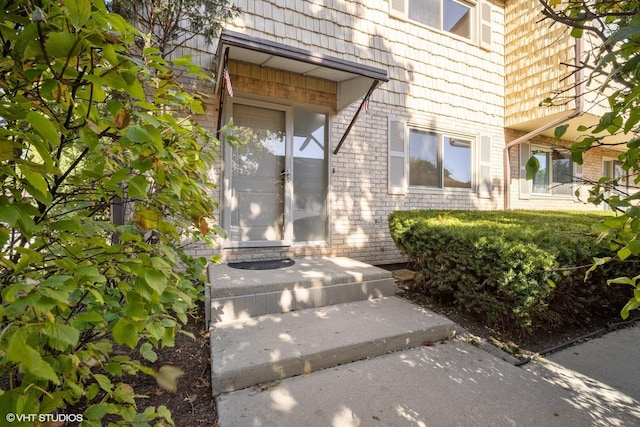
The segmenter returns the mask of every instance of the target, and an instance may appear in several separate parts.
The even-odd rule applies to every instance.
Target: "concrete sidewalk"
[[[551,355],[545,359],[565,368],[576,372],[615,389],[619,392],[640,402],[640,324],[636,326],[619,330]],[[640,408],[635,409],[640,412]]]
[[[640,377],[637,367],[640,326],[610,334],[518,368],[469,344],[457,341],[416,348],[284,380],[272,388],[251,388],[220,396],[218,400],[219,427],[238,426],[532,426],[625,426],[640,425],[640,398],[637,387]]]

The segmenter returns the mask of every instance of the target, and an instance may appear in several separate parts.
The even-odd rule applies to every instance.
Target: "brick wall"
[[[241,95],[245,94],[254,97],[263,97],[270,100],[279,101],[285,101],[289,103],[303,103],[326,107],[335,114],[337,94],[337,83],[317,78],[300,75],[289,72],[262,67],[252,64],[233,61],[229,61],[228,68],[235,94]]]

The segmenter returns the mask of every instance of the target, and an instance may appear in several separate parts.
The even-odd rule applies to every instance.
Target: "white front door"
[[[326,213],[327,165],[326,161],[327,135],[327,118],[326,114],[250,100],[235,99],[229,108],[234,125],[233,134],[240,143],[226,145],[225,192],[223,225],[228,233],[226,247],[236,247],[287,246],[296,243],[324,242],[326,233]]]

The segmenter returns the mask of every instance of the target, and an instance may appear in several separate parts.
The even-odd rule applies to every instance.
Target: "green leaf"
[[[638,33],[640,33],[640,24],[632,24],[634,25],[622,26],[610,36],[605,43],[608,45],[611,45],[626,39],[630,37],[637,36]]]
[[[110,413],[110,409],[108,404],[104,403],[98,403],[100,404],[95,404],[88,407],[84,412],[84,416],[89,420],[101,420],[106,414]]]
[[[146,283],[160,295],[164,292],[167,286],[167,277],[162,271],[149,269],[145,271],[144,276]]]
[[[629,116],[626,121],[624,127],[624,132],[625,134],[630,132],[640,121],[640,109],[636,108],[630,111]]]
[[[616,134],[622,127],[623,125],[623,119],[621,116],[617,116],[613,118],[612,123],[611,125],[607,127],[607,131],[612,135]]]
[[[108,393],[112,391],[113,387],[113,385],[111,381],[106,375],[102,374],[95,374],[93,376],[96,381],[97,382],[101,389]]]
[[[51,323],[47,322],[42,326],[42,330],[49,338],[48,344],[53,348],[57,350],[64,351],[69,347],[73,348],[78,344],[79,338],[79,330],[71,326],[59,323]]]
[[[202,103],[198,100],[192,100],[190,103],[190,109],[193,114],[205,114],[205,110]]]
[[[46,380],[58,385],[60,382],[56,373],[50,365],[42,359],[40,353],[26,343],[26,338],[23,333],[16,332],[10,337],[6,350],[8,359],[18,364],[31,374],[38,378]]]
[[[554,131],[554,135],[556,139],[561,139],[562,137],[566,132],[569,126],[570,125],[566,124],[564,125],[563,125],[556,127]]]
[[[84,126],[79,131],[79,140],[83,143],[89,148],[94,150],[99,143],[99,139],[97,134],[92,130],[91,130],[89,126]]]
[[[537,173],[540,167],[540,164],[538,159],[534,156],[533,156],[531,157],[530,157],[526,164],[526,179],[529,180],[533,179]]]
[[[97,311],[85,311],[74,316],[72,319],[73,324],[80,329],[85,329],[87,324],[101,324],[104,320],[103,316]]]
[[[48,185],[46,181],[41,174],[34,171],[32,169],[29,165],[23,165],[25,164],[19,166],[20,171],[30,186],[33,191],[29,191],[37,200],[45,204],[50,203],[51,195],[49,194]]]
[[[12,227],[14,227],[19,219],[21,214],[20,210],[19,210],[14,207],[10,205],[0,205],[0,223],[5,223]]]
[[[42,254],[34,250],[27,248],[23,247],[19,247],[15,250],[21,254],[20,258],[16,265],[15,272],[20,272],[30,266],[40,264],[42,263]]]
[[[4,224],[0,224],[0,248],[4,248],[6,243],[8,242],[10,237],[10,233],[6,226]],[[7,260],[2,258],[0,255],[0,265],[3,265],[6,269],[7,265],[3,263],[7,262]]]
[[[128,194],[130,198],[137,199],[146,199],[147,195],[147,189],[149,182],[145,176],[137,175],[128,181]]]
[[[144,89],[142,85],[138,79],[133,79],[133,80],[129,85],[127,88],[127,91],[129,95],[136,99],[143,100],[146,98],[146,93],[145,95]]]
[[[583,34],[583,29],[581,28],[574,27],[571,32],[570,35],[575,38],[581,38]]]
[[[118,344],[122,345],[126,345],[131,348],[135,348],[138,342],[138,338],[139,336],[136,328],[133,322],[125,318],[120,318],[114,326],[112,332],[114,339]]]
[[[164,334],[164,326],[158,322],[150,322],[152,323],[148,323],[145,327],[145,330],[157,341],[161,340]]]
[[[86,390],[85,395],[88,401],[92,401],[97,395],[99,391],[100,390],[98,385],[94,383],[87,386]]]
[[[149,313],[142,301],[137,301],[128,301],[127,306],[125,310],[125,316],[126,316],[133,320],[144,319],[148,318]]]
[[[65,58],[74,54],[71,49],[77,50],[76,42],[77,40],[74,34],[65,31],[65,32],[50,33],[48,38],[45,44],[45,48],[48,54],[51,56],[59,58]]]
[[[632,138],[627,144],[627,146],[628,148],[633,150],[634,149],[640,148],[640,138]]]
[[[133,388],[129,384],[119,383],[116,387],[113,394],[114,399],[118,402],[123,403],[127,403],[135,406],[135,394]]]
[[[633,287],[637,286],[636,285],[637,280],[634,277],[633,279],[628,277],[618,277],[618,278],[607,280],[607,285],[616,284],[624,284],[629,285]]]
[[[146,342],[141,345],[140,349],[140,353],[142,357],[143,357],[147,360],[153,363],[157,360],[157,355],[153,349],[152,345],[150,343]]]
[[[37,133],[41,135],[44,139],[48,141],[57,147],[60,143],[60,136],[58,131],[52,122],[41,114],[34,112],[29,112],[26,117],[27,120]]]
[[[638,309],[640,306],[640,300],[637,299],[632,297],[622,309],[620,314],[623,319],[627,319],[628,318],[630,313],[628,313],[632,310]]]
[[[79,28],[83,27],[87,23],[90,18],[91,14],[91,0],[65,0],[64,4],[67,12],[67,17],[74,27]]]
[[[126,128],[124,135],[129,141],[140,143],[151,142],[152,139],[147,130],[140,126],[135,125],[131,125]]]
[[[631,256],[632,254],[631,250],[626,246],[625,246],[618,251],[617,254],[620,260],[624,260]]]

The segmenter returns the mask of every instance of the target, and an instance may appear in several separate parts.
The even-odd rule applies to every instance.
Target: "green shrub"
[[[626,266],[612,263],[591,273],[585,282],[585,273],[593,262],[593,258],[604,256],[607,252],[590,232],[590,228],[598,219],[598,214],[518,211],[404,211],[392,213],[389,218],[390,232],[396,244],[419,269],[418,289],[431,296],[454,305],[459,309],[472,313],[491,326],[517,325],[524,329],[543,326],[549,328],[574,323],[615,310],[626,301],[621,288],[607,288],[605,277],[618,277]]]
[[[128,382],[133,375],[149,375],[162,387],[174,388],[179,372],[169,367],[151,368],[161,348],[174,346],[176,334],[180,334],[196,298],[207,259],[189,257],[183,240],[213,242],[214,187],[206,175],[216,163],[217,139],[190,118],[205,111],[201,101],[183,90],[156,49],[146,48],[133,58],[136,37],[141,35],[120,16],[108,12],[103,0],[18,0],[3,3],[0,30],[3,52],[0,58],[0,184],[0,425],[32,426],[39,421],[22,417],[29,414],[52,415],[74,414],[74,408],[84,408],[82,427],[110,425],[174,425],[169,410],[163,405],[138,410],[139,395]],[[186,57],[175,62],[205,78]]]

